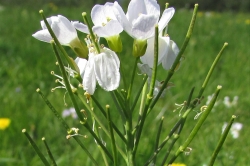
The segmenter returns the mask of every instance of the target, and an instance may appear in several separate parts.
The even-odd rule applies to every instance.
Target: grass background
[[[205,91],[203,105],[205,104],[207,96],[212,94],[218,85],[224,86],[219,96],[220,103],[209,116],[196,137],[190,145],[194,151],[189,155],[182,155],[176,160],[189,166],[207,164],[220,136],[222,126],[234,114],[238,116],[236,120],[244,125],[239,138],[235,140],[229,135],[214,165],[249,165],[250,152],[250,143],[249,138],[250,130],[249,126],[250,110],[250,63],[249,59],[250,51],[249,47],[250,41],[250,13],[235,13],[199,12],[194,31],[188,47],[184,54],[185,58],[180,68],[171,80],[175,85],[157,104],[147,120],[140,144],[137,160],[139,166],[150,156],[156,132],[158,121],[157,116],[162,113],[165,118],[162,136],[162,141],[179,117],[177,112],[172,113],[175,108],[174,103],[182,103],[188,95],[191,88],[196,87],[195,95],[200,87],[213,60],[225,42],[229,44],[213,74],[208,87]],[[65,108],[63,100],[64,91],[60,89],[51,94],[50,89],[56,86],[54,77],[50,74],[52,70],[59,74],[59,70],[55,65],[55,59],[50,45],[36,40],[30,36],[40,28],[40,16],[37,8],[17,7],[2,7],[0,13],[0,84],[1,88],[0,99],[0,117],[6,117],[11,119],[11,124],[6,130],[0,131],[0,165],[6,166],[19,165],[43,165],[21,131],[25,127],[45,154],[45,149],[41,140],[44,135],[59,165],[91,165],[90,161],[74,141],[65,139],[66,132],[59,122],[49,110],[35,90],[39,87],[60,113],[64,109],[70,107],[70,100],[66,96],[66,100],[69,105]],[[184,10],[178,10],[169,24],[169,35],[180,47],[183,41],[192,15],[192,11]],[[89,12],[91,8],[71,8],[57,7],[52,4],[43,5],[46,16],[50,16],[60,14],[65,16],[70,20],[82,20],[81,15],[83,11]],[[134,61],[130,51],[132,40],[123,32],[122,37],[124,50],[120,57],[122,63],[126,64],[125,67],[128,73]],[[176,144],[175,149],[183,142],[190,132],[196,121],[193,118],[197,112],[192,112],[180,138]],[[89,137],[82,141],[98,160],[102,162],[100,154],[96,149],[94,141]],[[224,96],[229,96],[232,100],[233,96],[239,96],[238,106],[227,109],[222,103]],[[108,93],[104,95],[102,90],[98,88],[96,96],[103,105],[111,104]],[[73,127],[81,127],[75,119],[67,118],[67,122]],[[112,116],[116,119],[117,125],[121,128],[120,117],[113,108]],[[162,69],[158,76],[159,80],[163,80],[166,74]],[[137,76],[134,89],[139,86],[141,76]],[[85,130],[81,128],[80,133],[87,134]],[[72,52],[68,49],[69,55],[74,56]],[[137,111],[133,116],[137,117]],[[82,40],[84,35],[80,34]],[[162,152],[166,151],[166,147]]]

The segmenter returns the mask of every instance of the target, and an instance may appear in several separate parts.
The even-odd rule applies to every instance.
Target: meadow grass
[[[228,122],[233,113],[239,117],[235,120],[244,125],[239,137],[235,140],[229,135],[214,165],[250,165],[249,158],[250,143],[249,139],[250,131],[249,123],[250,113],[250,63],[249,59],[250,51],[249,47],[250,41],[250,26],[249,22],[250,14],[246,13],[231,13],[199,12],[194,31],[187,49],[184,54],[185,58],[182,63],[180,68],[171,80],[175,86],[168,91],[165,97],[161,98],[146,122],[139,148],[137,163],[144,161],[151,155],[159,117],[165,116],[162,137],[162,141],[179,117],[179,111],[173,112],[176,103],[184,103],[192,87],[196,87],[196,96],[200,87],[213,60],[225,42],[229,44],[213,74],[205,93],[201,105],[205,105],[207,96],[212,94],[218,85],[222,85],[223,89],[219,97],[220,102],[209,116],[196,137],[190,145],[193,149],[190,155],[181,155],[176,161],[190,165],[200,165],[207,164],[221,134],[223,123]],[[1,106],[0,117],[6,117],[11,119],[11,124],[6,130],[0,131],[0,165],[8,166],[15,165],[43,165],[21,131],[25,127],[45,154],[45,149],[40,138],[45,137],[59,165],[91,165],[90,161],[85,154],[74,141],[65,139],[66,132],[59,122],[53,115],[36,92],[36,88],[40,88],[59,112],[71,106],[69,99],[66,95],[66,100],[69,105],[65,108],[63,98],[65,90],[56,90],[53,94],[49,91],[56,86],[55,79],[50,73],[52,70],[59,74],[51,46],[45,43],[36,40],[30,36],[40,28],[40,16],[37,9],[21,7],[5,8],[0,12],[0,78],[1,91],[0,96]],[[192,12],[185,10],[178,10],[172,19],[168,28],[169,35],[180,47],[187,31]],[[61,14],[72,20],[82,20],[81,15],[83,11],[89,12],[90,8],[54,8],[50,6],[43,6],[46,16]],[[120,57],[122,63],[129,64],[134,63],[134,58],[130,53],[132,40],[123,32],[122,37],[124,49]],[[182,134],[176,145],[175,150],[185,140],[195,123],[194,116],[198,113],[192,112],[189,117]],[[117,118],[118,127],[122,127],[115,109],[110,101],[110,95],[102,96],[103,92],[99,87],[95,95],[103,105],[111,104],[112,116]],[[94,140],[89,137],[82,141],[99,161],[102,162],[100,154],[96,149]],[[232,99],[235,96],[239,96],[238,106],[227,108],[221,103],[226,95]],[[75,119],[67,118],[67,122],[73,127],[81,127]],[[158,76],[159,80],[163,80],[166,75],[165,71],[161,70]],[[141,76],[137,77],[134,90],[138,86]],[[124,66],[129,73],[131,66]],[[81,134],[86,134],[85,130],[81,128]],[[69,54],[74,57],[72,52],[68,50]],[[162,153],[166,151],[165,147]]]

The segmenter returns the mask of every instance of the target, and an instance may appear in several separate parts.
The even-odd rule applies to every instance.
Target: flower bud
[[[115,52],[121,52],[122,50],[122,43],[120,37],[120,35],[115,35],[113,36],[107,37],[105,38],[107,41],[109,48]]]
[[[86,45],[82,42],[78,39],[80,38],[76,38],[70,42],[69,45],[74,52],[75,52],[78,57],[87,59],[88,55],[88,49]]]
[[[138,57],[143,56],[145,54],[147,46],[147,40],[143,40],[135,39],[133,45],[133,56]]]

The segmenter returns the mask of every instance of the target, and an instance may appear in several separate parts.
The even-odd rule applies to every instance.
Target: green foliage
[[[158,118],[146,122],[142,135],[142,141],[138,153],[138,162],[143,161],[151,155],[158,124],[162,113],[165,117],[161,137],[162,141],[179,116],[177,112],[172,112],[176,108],[173,103],[182,103],[187,97],[190,90],[193,86],[199,88],[211,64],[224,42],[228,42],[229,46],[223,55],[204,95],[203,106],[206,101],[206,97],[213,92],[218,83],[223,86],[219,99],[220,103],[212,112],[190,146],[193,150],[189,156],[183,155],[177,161],[190,165],[198,165],[207,164],[220,136],[223,123],[228,121],[232,114],[238,115],[237,121],[243,123],[244,127],[238,139],[228,137],[222,150],[219,155],[215,165],[249,165],[249,136],[250,132],[249,121],[250,114],[249,110],[250,86],[249,74],[250,70],[249,27],[249,14],[233,13],[199,12],[194,31],[187,49],[185,53],[185,57],[178,72],[171,81],[175,86],[168,91],[166,95],[156,106],[149,116]],[[1,106],[0,117],[7,117],[11,119],[11,125],[5,130],[0,132],[0,165],[10,166],[15,165],[42,165],[40,160],[21,132],[24,127],[45,154],[45,149],[41,140],[44,135],[50,146],[58,165],[91,165],[91,162],[73,140],[65,140],[66,132],[35,91],[38,86],[50,100],[56,109],[60,112],[65,108],[63,98],[64,90],[57,90],[51,94],[50,89],[56,86],[55,79],[50,73],[51,69],[59,74],[59,70],[56,64],[51,45],[37,41],[30,35],[40,29],[39,23],[41,19],[38,11],[30,8],[13,7],[3,9],[0,13],[0,81],[1,91],[0,96]],[[172,39],[181,47],[191,16],[191,12],[184,10],[178,10],[171,22],[168,32]],[[90,9],[78,8],[67,8],[45,5],[44,10],[46,16],[61,14],[72,20],[82,20],[81,14],[84,10],[89,13]],[[125,57],[120,57],[122,62],[133,63],[134,57],[126,52],[126,48],[132,48],[131,40],[124,32],[121,38],[124,44]],[[182,144],[196,122],[193,118],[197,112],[192,112],[188,120],[188,125],[184,129],[176,145]],[[222,104],[223,96],[232,96],[239,96],[239,101],[237,107],[227,108]],[[113,102],[109,103],[109,96],[101,96],[100,89],[96,97],[103,104],[111,104],[111,117],[117,116]],[[102,155],[88,144],[95,144],[93,139],[89,137],[85,139],[82,138],[83,142],[97,159]],[[77,121],[67,117],[67,122],[73,127],[79,127]],[[159,76],[162,80],[166,74],[162,69]],[[84,129],[79,132],[85,136],[86,131]],[[70,102],[66,94],[66,102]],[[68,49],[69,54],[74,55]]]

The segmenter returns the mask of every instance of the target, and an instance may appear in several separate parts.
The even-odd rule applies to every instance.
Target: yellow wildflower
[[[245,22],[245,24],[249,25],[250,23],[250,19],[246,19]]]
[[[8,118],[0,118],[0,130],[5,130],[10,124],[11,120]]]
[[[168,165],[170,166],[187,166],[185,164],[179,163],[174,163],[172,164]]]

